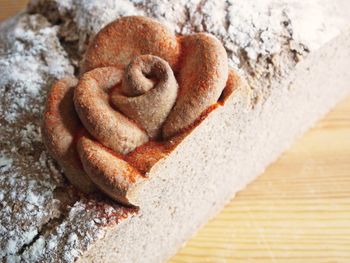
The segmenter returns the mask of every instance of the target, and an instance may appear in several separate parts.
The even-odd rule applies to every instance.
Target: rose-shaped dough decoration
[[[125,204],[134,204],[135,190],[146,178],[132,166],[133,161],[128,159],[136,148],[151,140],[155,140],[160,143],[181,134],[192,126],[205,111],[217,102],[225,87],[228,77],[227,55],[221,43],[212,35],[201,33],[184,36],[175,36],[158,22],[149,18],[132,16],[120,18],[103,28],[95,37],[88,48],[82,63],[80,80],[75,89],[73,87],[75,83],[70,84],[70,99],[73,100],[72,93],[74,89],[74,107],[71,101],[65,112],[56,110],[55,121],[51,121],[45,113],[44,126],[45,143],[53,156],[63,167],[72,182],[79,187],[79,180],[93,183],[111,197]],[[75,127],[58,136],[67,136],[65,147],[54,141],[53,135],[73,118]],[[76,162],[80,172],[77,177],[68,174],[73,162],[66,157],[69,148],[73,154],[78,153],[81,163]],[[54,96],[55,84],[49,96],[47,108],[66,106],[62,96]],[[152,150],[152,144],[148,144],[147,149],[158,154],[155,160],[166,155],[168,151],[162,154],[162,147]],[[80,128],[89,131],[81,136],[73,135]],[[148,153],[146,162],[155,163],[152,159]],[[53,107],[52,96],[57,100]],[[69,117],[68,111],[73,112]],[[77,111],[79,119],[75,116]]]

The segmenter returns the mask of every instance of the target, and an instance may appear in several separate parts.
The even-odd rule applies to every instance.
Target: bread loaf
[[[0,24],[0,88],[3,95],[0,104],[1,141],[0,160],[0,199],[2,212],[0,218],[0,259],[7,262],[165,262],[202,225],[222,208],[225,203],[257,176],[288,147],[293,140],[307,129],[336,103],[350,92],[350,35],[349,22],[350,4],[347,0],[307,1],[279,1],[275,0],[253,1],[240,0],[232,1],[143,1],[78,1],[32,0],[27,11]],[[142,15],[155,18],[176,34],[190,34],[196,32],[206,32],[215,35],[223,44],[228,54],[229,65],[238,73],[230,78],[232,90],[226,90],[220,99],[221,104],[210,111],[205,117],[169,154],[154,165],[148,173],[148,178],[138,190],[138,209],[120,205],[102,194],[84,194],[67,182],[60,168],[49,155],[42,144],[40,130],[43,110],[48,90],[57,79],[79,75],[79,64],[90,41],[102,27],[119,17],[129,15]],[[135,163],[139,156],[135,153]]]

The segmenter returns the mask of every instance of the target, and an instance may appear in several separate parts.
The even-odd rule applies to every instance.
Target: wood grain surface
[[[204,226],[170,262],[175,263],[192,262],[196,263],[207,262],[254,262],[258,263],[267,262],[350,262],[350,97],[341,103],[311,130],[301,138],[275,163],[268,168],[266,172],[233,199],[217,217]],[[21,10],[25,5],[26,1],[18,0],[0,0],[0,20]]]
[[[10,16],[11,16],[24,9],[28,1],[29,0],[0,0],[0,21]]]

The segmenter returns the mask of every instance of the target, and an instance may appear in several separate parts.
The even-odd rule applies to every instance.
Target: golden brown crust
[[[175,36],[170,31],[157,21],[146,17],[136,16],[123,17],[109,24],[98,33],[89,46],[85,55],[82,65],[82,73],[98,67],[114,66],[120,68],[125,68],[134,57],[145,54],[151,54],[162,58],[168,62],[174,69],[178,61],[180,49]]]
[[[56,82],[53,86],[48,95],[42,128],[42,133],[43,141],[51,155],[57,160],[63,169],[67,177],[71,183],[86,193],[93,192],[96,188],[83,169],[75,148],[75,136],[81,127],[81,123],[74,109],[73,99],[74,89],[78,82],[76,78],[69,77]]]
[[[233,69],[229,69],[228,74],[228,79],[227,79],[225,87],[218,101],[218,103],[222,106],[224,106],[228,99],[235,91],[238,87],[246,86],[245,85],[245,83],[243,81]]]
[[[174,107],[167,119],[163,128],[163,136],[167,139],[179,133],[188,127],[208,108],[217,102],[225,86],[228,76],[227,54],[221,43],[214,37],[208,34],[200,33],[181,38],[181,44],[182,56],[179,73],[177,78],[180,88],[178,98]]]

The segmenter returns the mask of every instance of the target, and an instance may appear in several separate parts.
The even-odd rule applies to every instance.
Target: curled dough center
[[[149,137],[154,138],[159,137],[161,133],[161,129],[164,122],[174,105],[177,97],[178,85],[172,70],[168,63],[164,60],[156,56],[150,55],[142,55],[135,58],[127,67],[125,72],[122,86],[120,90],[116,89],[111,96],[111,101],[115,107],[125,115],[132,119],[145,129]]]

